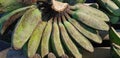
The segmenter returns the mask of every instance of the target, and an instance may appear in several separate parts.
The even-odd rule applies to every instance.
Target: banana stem
[[[67,8],[68,4],[67,3],[63,3],[55,0],[52,0],[53,5],[52,6],[53,9],[58,12],[62,12],[63,11]]]

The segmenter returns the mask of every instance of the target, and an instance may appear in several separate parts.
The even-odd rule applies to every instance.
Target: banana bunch
[[[111,23],[114,24],[118,22],[120,18],[120,0],[97,0],[98,5],[99,4],[101,10],[102,8],[103,13],[104,12],[109,16],[110,20]]]
[[[112,53],[112,58],[120,58],[120,36],[112,26],[109,33],[110,37],[110,39],[112,44],[111,55]]]
[[[20,8],[13,11],[7,14],[0,18],[0,28],[1,34],[4,34],[8,29],[9,31],[8,27],[17,21],[12,37],[12,44],[13,48],[17,50],[19,49],[26,48],[28,57],[31,58],[37,53],[39,53],[42,58],[49,56],[49,53],[52,52],[54,53],[56,57],[68,57],[64,55],[68,55],[70,57],[78,58],[82,58],[82,54],[79,49],[80,48],[88,51],[93,53],[94,49],[90,41],[88,40],[90,40],[97,43],[102,43],[102,40],[99,34],[98,30],[108,31],[109,30],[109,26],[105,23],[109,21],[109,19],[106,14],[99,10],[95,8],[79,3],[73,6],[70,5],[65,3],[65,4],[61,2],[55,1],[55,2],[54,7],[50,5],[49,6],[40,8],[38,5],[32,5]],[[45,4],[40,2],[40,3],[37,4]],[[64,7],[66,8],[61,10],[61,8],[64,8]],[[61,3],[59,4],[56,3]],[[57,8],[55,7],[59,7]],[[58,11],[59,9],[60,11]]]

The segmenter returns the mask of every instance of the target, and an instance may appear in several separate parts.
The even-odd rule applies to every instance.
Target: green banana
[[[109,21],[109,19],[107,15],[103,12],[95,8],[82,4],[78,3],[80,4],[73,5],[75,6],[70,6],[71,11],[72,10],[76,10],[77,11],[78,9],[78,12],[83,13],[95,18],[97,20]]]
[[[68,53],[70,53],[76,58],[82,58],[82,55],[81,54],[74,43],[73,43],[66,30],[63,24],[62,23],[60,18],[58,19],[59,21],[59,27],[62,40],[64,42],[65,46],[65,48],[67,48]]]
[[[52,32],[52,22],[53,18],[51,18],[48,22],[46,27],[43,33],[41,41],[41,54],[42,58],[44,58],[49,52],[49,44],[50,36]],[[46,35],[47,35],[47,36],[46,37]]]
[[[75,29],[75,28],[72,24],[67,21],[66,20],[64,16],[62,16],[62,19],[65,26],[67,30],[70,35],[79,45],[85,49],[90,52],[93,52],[94,50],[93,46],[92,45],[87,38],[85,38],[82,34],[81,35],[77,29]]]
[[[46,21],[40,21],[38,25],[36,27],[31,35],[30,39],[28,43],[28,57],[33,57],[35,54],[37,50],[41,40],[42,35],[47,23]],[[33,47],[34,47],[34,48],[33,49]],[[42,55],[41,54],[41,56],[42,56]]]
[[[84,3],[84,5],[85,5],[98,9],[99,7],[100,6],[96,3]]]
[[[75,19],[76,19],[85,24],[95,29],[101,30],[105,30],[108,31],[109,30],[109,26],[102,20],[99,20],[93,16],[90,15],[90,14],[82,12],[83,11],[76,10],[78,11],[69,11],[71,16]]]
[[[112,14],[116,16],[120,16],[120,9],[113,1],[109,0],[97,0],[98,4],[105,9]]]
[[[57,24],[57,17],[55,17],[54,20],[53,26],[52,39],[51,38],[52,42],[52,47],[53,51],[56,55],[57,56],[61,57],[61,56],[65,54],[65,53],[62,46],[60,38],[60,33],[59,28]]]
[[[76,21],[76,20],[71,18],[68,14],[65,14],[65,15],[70,23],[81,33],[89,39],[97,43],[102,43],[102,39],[101,38],[97,33],[98,32],[95,32],[89,31],[87,27],[85,29],[84,26],[80,25],[82,24]]]
[[[110,16],[110,21],[112,24],[116,24],[120,19],[120,17],[110,15],[109,18]]]
[[[109,32],[111,42],[116,43],[114,44],[120,45],[120,37],[118,33],[117,33],[113,27],[112,26]]]
[[[112,0],[116,5],[120,8],[120,0]]]
[[[12,18],[13,17],[13,15],[15,15],[21,12],[23,12],[33,7],[34,8],[35,6],[33,4],[32,6],[27,6],[27,7],[19,8],[19,9],[15,10],[3,16],[3,17],[0,18],[0,31],[3,28],[3,30],[1,32],[2,35],[4,33],[4,31],[6,29],[7,26],[4,26],[4,28],[3,28],[3,26],[2,26],[4,22],[6,22],[7,20],[11,20],[12,19],[12,20],[16,20],[16,18]],[[11,23],[8,26],[13,23],[12,22],[8,22]],[[4,29],[4,28],[6,28]]]
[[[23,4],[19,3],[19,1],[17,0],[0,0],[0,13],[2,13],[12,11],[21,7],[23,7]]]
[[[65,0],[63,1],[71,5],[74,5],[78,3],[83,3],[87,1],[85,0]]]
[[[112,57],[115,58],[119,58],[120,56],[120,46],[114,43],[112,43]]]
[[[38,22],[41,21],[41,13],[38,9],[34,8],[32,8],[27,11],[25,13],[20,20],[17,25],[14,31],[13,38],[12,36],[13,40],[12,39],[13,43],[12,41],[13,44],[13,47],[16,49],[21,49],[22,47],[27,41],[31,35]]]
[[[3,23],[1,31],[1,34],[5,34],[4,33],[9,26],[13,23],[20,17],[24,14],[25,11],[21,12],[20,12],[13,15],[6,21]]]

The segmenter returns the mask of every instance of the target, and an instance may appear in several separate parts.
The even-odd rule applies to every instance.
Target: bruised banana
[[[93,32],[90,30],[89,32],[88,28],[84,28],[84,26],[83,26],[78,22],[74,19],[73,19],[67,14],[65,14],[65,15],[70,23],[78,30],[79,30],[80,34],[81,33],[89,39],[97,43],[102,43],[102,39],[101,38],[97,33],[98,32]]]
[[[43,58],[47,55],[48,55],[50,49],[49,48],[49,44],[50,38],[52,31],[52,22],[53,18],[51,18],[48,22],[42,36],[41,42],[41,46],[40,51],[41,49],[41,54],[42,58]],[[46,35],[47,35],[47,36],[46,37]]]
[[[120,36],[115,30],[112,26],[109,32],[111,42],[116,43],[114,44],[120,45]]]
[[[1,34],[3,34],[6,29],[10,24],[12,24],[16,19],[17,18],[22,15],[23,12],[25,12],[27,10],[33,7],[34,8],[36,6],[32,5],[32,6],[27,6],[27,7],[19,8],[19,9],[15,10],[3,16],[3,17],[0,18],[0,31],[2,29]],[[4,22],[5,22],[5,24],[10,23],[6,26],[6,25],[3,25]],[[14,15],[16,16],[16,18],[14,18]],[[17,17],[16,14],[19,14]],[[20,13],[20,14],[19,14]],[[8,22],[9,21],[9,22]]]
[[[97,20],[99,19],[95,18],[94,17],[87,13],[85,13],[81,11],[77,10],[78,11],[69,11],[71,16],[75,19],[93,28],[99,30],[103,30],[108,31],[109,30],[109,26],[102,20]]]
[[[120,8],[120,0],[112,0],[116,5]]]
[[[59,24],[58,22],[60,31],[61,38],[65,45],[66,50],[67,48],[68,53],[70,53],[76,58],[82,58],[82,55],[81,54],[74,43],[73,42],[69,36],[63,24],[62,23],[60,18],[57,20],[59,20]]]
[[[60,32],[59,27],[57,23],[57,17],[54,18],[53,28],[51,41],[52,43],[52,47],[53,51],[56,55],[57,56],[61,57],[61,56],[65,54],[64,50],[61,43],[60,36]]]
[[[32,8],[27,11],[25,13],[20,20],[17,25],[14,31],[13,38],[12,36],[13,40],[12,39],[13,42],[13,47],[16,49],[21,49],[23,46],[27,41],[31,35],[38,22],[41,21],[41,13],[38,9],[34,8]]]
[[[68,32],[73,39],[82,47],[86,50],[90,52],[93,52],[94,50],[93,46],[92,45],[87,38],[86,38],[81,34],[79,32],[72,24],[65,20],[67,19],[63,16],[62,15],[62,19],[65,26]]]
[[[78,3],[80,4],[73,5],[75,6],[70,6],[70,9],[73,10],[78,10],[78,11],[86,14],[91,16],[92,17],[93,17],[97,20],[109,21],[109,19],[107,15],[103,12],[95,8],[82,4]]]
[[[41,40],[43,32],[46,26],[47,22],[48,21],[40,21],[36,27],[31,35],[30,39],[28,43],[28,57],[33,57],[37,50]],[[33,47],[34,47],[34,48],[33,49]]]
[[[120,8],[111,0],[97,0],[98,4],[102,7],[108,11],[112,14],[116,16],[120,16]]]

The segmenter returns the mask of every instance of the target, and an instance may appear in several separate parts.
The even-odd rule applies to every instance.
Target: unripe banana
[[[80,3],[73,6],[70,6],[70,9],[73,10],[77,11],[78,9],[78,11],[86,14],[90,16],[95,18],[97,20],[109,21],[109,19],[107,15],[103,12],[97,9],[83,4]]]
[[[92,32],[91,30],[88,30],[90,29],[86,26],[87,27],[83,26],[84,25],[78,22],[74,19],[70,18],[71,17],[67,14],[65,15],[70,23],[74,25],[77,30],[79,30],[80,34],[81,33],[89,39],[97,43],[102,43],[102,41],[101,37],[97,34],[96,30],[92,30],[96,32]]]
[[[57,20],[59,20],[59,24],[60,34],[63,42],[68,53],[72,54],[75,58],[82,58],[82,56],[78,49],[69,36],[63,24],[62,23],[60,18]]]
[[[20,3],[16,0],[0,0],[0,13],[12,11],[21,7],[23,7],[23,4]]]
[[[73,39],[74,40],[82,47],[86,50],[90,52],[93,52],[94,50],[93,46],[92,45],[87,38],[86,38],[81,34],[79,32],[72,24],[67,21],[66,20],[64,16],[62,16],[62,18],[64,25],[66,28],[68,32]]]
[[[32,6],[27,6],[27,7],[25,7],[15,10],[3,16],[3,17],[0,18],[0,30],[2,35],[6,29],[10,24],[12,24],[19,16],[22,16],[23,12],[25,12],[27,10],[33,7],[34,8],[36,6],[32,5]],[[14,17],[15,14],[16,18]],[[3,25],[4,22],[6,23]],[[17,14],[17,15],[16,14]],[[8,23],[8,24],[7,23]],[[7,25],[6,25],[7,24]]]
[[[41,43],[41,49],[40,47],[41,52],[40,50],[41,54],[42,58],[43,58],[47,55],[48,55],[50,48],[49,50],[50,46],[49,48],[50,43],[49,45],[50,38],[52,31],[52,22],[53,18],[51,18],[48,22],[42,36]],[[47,36],[46,37],[46,35],[47,35]]]
[[[13,47],[16,49],[21,49],[23,46],[27,41],[31,35],[34,29],[38,23],[40,20],[41,22],[41,13],[38,9],[34,8],[30,9],[27,11],[25,13],[22,17],[18,23],[16,27],[12,38],[13,38],[12,42],[13,40],[12,44],[13,42]]]
[[[116,5],[120,8],[120,0],[112,0]]]
[[[109,26],[102,20],[99,20],[93,16],[90,15],[90,14],[82,12],[83,11],[78,10],[76,11],[70,11],[70,15],[75,19],[91,27],[95,29],[102,30],[107,30],[105,31],[109,30]]]
[[[54,19],[53,28],[51,42],[52,40],[52,48],[55,55],[56,53],[56,56],[60,57],[65,54],[64,50],[61,43],[60,37],[60,33],[59,28],[57,22],[57,18],[55,17]]]
[[[101,7],[102,7],[112,14],[116,16],[120,16],[120,9],[113,1],[109,0],[97,0],[97,1]]]
[[[41,40],[42,35],[47,23],[46,21],[40,21],[36,27],[31,35],[30,39],[28,43],[28,57],[31,57],[32,58],[35,54],[37,50]]]
[[[111,42],[116,43],[114,44],[120,45],[120,36],[115,30],[112,26],[109,32]]]

